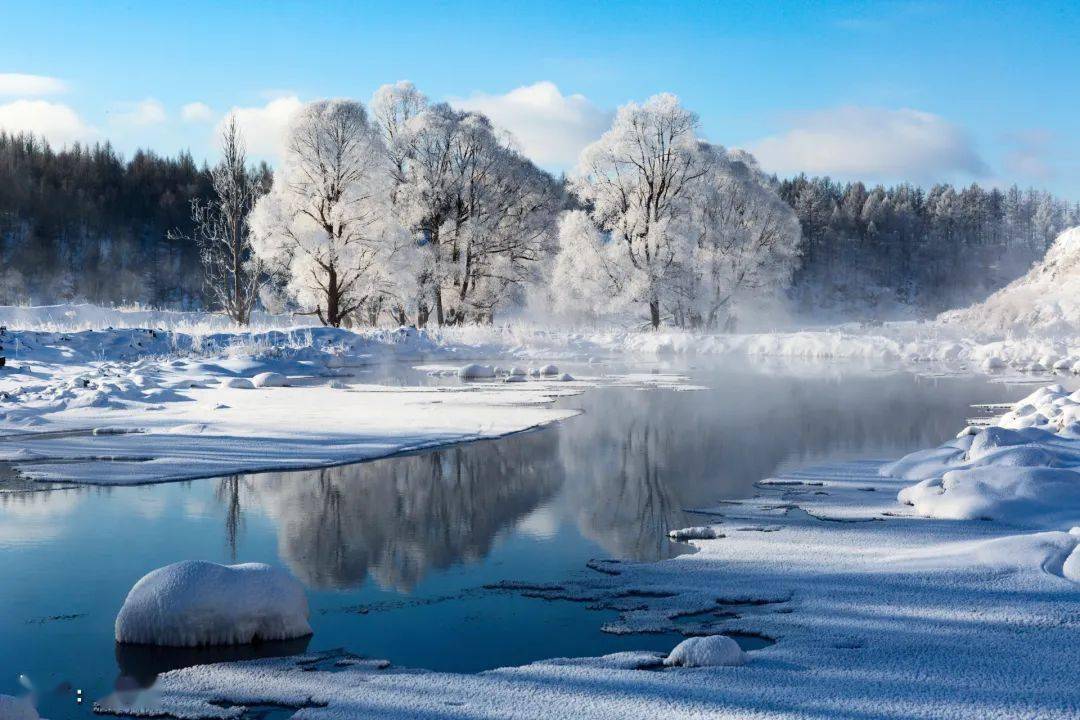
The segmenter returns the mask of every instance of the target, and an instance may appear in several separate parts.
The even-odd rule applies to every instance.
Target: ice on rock
[[[231,377],[222,379],[221,384],[222,388],[245,389],[253,389],[255,386],[253,382],[246,378]]]
[[[252,384],[257,388],[284,387],[288,381],[285,376],[275,372],[264,372],[256,375],[251,379]]]
[[[981,366],[984,371],[993,371],[1002,369],[1006,367],[1005,362],[999,357],[991,355],[984,359]]]
[[[714,539],[722,536],[713,528],[709,526],[695,526],[669,531],[668,536],[672,539],[678,541],[693,539]]]
[[[723,635],[688,638],[676,646],[664,661],[666,666],[694,667],[737,666],[745,664],[747,657],[735,640]]]
[[[559,374],[559,370],[557,366],[552,364],[542,366],[539,370],[539,374],[545,376],[554,376]]]
[[[563,373],[557,378],[561,381],[565,382],[574,380],[573,376],[568,373]]]
[[[522,383],[527,381],[526,377],[519,375],[508,375],[504,380],[504,382],[509,383]]]
[[[260,563],[249,563],[229,566],[203,561],[183,561],[154,570],[138,581],[129,593],[116,619],[115,638],[117,642],[169,646],[227,645],[303,637],[311,634],[308,605],[303,586],[288,572]]]
[[[516,366],[509,369],[509,376],[518,376],[523,377],[527,375],[526,370],[520,367]]]
[[[479,364],[468,364],[459,369],[458,376],[462,379],[468,380],[475,379],[484,379],[491,378],[495,376],[494,370],[491,366]]]

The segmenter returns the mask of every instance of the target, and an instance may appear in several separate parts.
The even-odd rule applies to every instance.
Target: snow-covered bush
[[[308,605],[303,586],[288,572],[260,563],[250,563],[228,566],[202,561],[185,561],[154,570],[138,581],[129,593],[116,619],[115,636],[117,642],[171,646],[187,646],[237,644],[302,637],[311,634]]]

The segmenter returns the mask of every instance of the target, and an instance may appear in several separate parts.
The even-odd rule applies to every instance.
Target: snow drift
[[[1052,385],[1038,390],[1018,402],[992,426],[984,428],[966,428],[957,438],[934,449],[915,452],[881,468],[881,474],[917,481],[899,492],[898,500],[912,506],[921,516],[952,519],[991,519],[1040,528],[1066,528],[1080,524],[1080,390],[1070,394],[1062,385]]]
[[[1075,227],[1060,234],[1041,262],[1035,264],[1028,273],[992,295],[985,301],[967,308],[944,313],[939,319],[945,323],[956,323],[979,332],[1002,333],[1022,336],[1031,333],[1041,335],[1059,335],[1080,333],[1080,227]]]
[[[116,619],[115,638],[117,642],[187,647],[205,645],[242,644],[261,641],[293,639],[310,635],[308,603],[301,584],[287,572],[261,563],[250,563],[228,566],[202,561],[183,561],[154,570],[138,581],[129,593]]]

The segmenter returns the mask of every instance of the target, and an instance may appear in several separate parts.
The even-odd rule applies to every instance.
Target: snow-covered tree
[[[699,150],[696,136],[697,116],[681,106],[675,96],[661,93],[642,104],[630,103],[619,109],[612,127],[597,141],[584,149],[572,188],[591,209],[591,216],[601,231],[610,234],[612,242],[620,247],[627,272],[619,276],[620,284],[616,291],[648,305],[650,323],[657,328],[661,320],[661,300],[669,289],[672,268],[687,251],[688,238],[684,229],[689,213],[689,204],[695,185],[707,171],[707,160]]]
[[[552,272],[553,295],[564,312],[577,305],[610,314],[643,302],[649,308],[649,323],[657,328],[665,315],[678,325],[713,327],[727,324],[735,299],[749,292],[776,294],[785,288],[796,261],[800,234],[796,216],[780,198],[748,154],[732,153],[696,138],[696,115],[681,107],[673,95],[657,95],[641,105],[632,103],[620,109],[609,132],[584,151],[572,186],[587,209],[566,214],[559,224],[560,251]]]
[[[217,307],[239,324],[247,324],[267,276],[265,264],[253,251],[249,219],[256,202],[266,191],[262,175],[248,166],[245,145],[234,116],[229,118],[222,131],[221,160],[211,171],[213,194],[209,200],[193,199],[191,203],[194,238],[199,247],[208,293]]]
[[[542,254],[550,247],[561,191],[553,179],[515,151],[508,140],[497,133],[488,119],[479,113],[460,112],[444,104],[430,104],[410,83],[382,87],[371,101],[385,143],[393,186],[390,193],[398,220],[413,236],[414,251],[407,257],[414,263],[413,274],[399,292],[399,313],[414,312],[417,325],[424,325],[433,314],[436,323],[459,323],[468,320],[489,321],[496,307],[520,291],[521,285],[531,279]]]
[[[801,232],[797,218],[791,208],[781,200],[748,153],[726,151],[718,146],[702,144],[699,151],[708,156],[707,171],[695,186],[689,206],[691,241],[688,254],[678,260],[671,303],[676,324],[713,329],[733,327],[736,317],[734,310],[741,300],[755,302],[780,295],[788,286],[797,262]]]
[[[316,314],[324,324],[337,327],[384,291],[385,269],[395,249],[398,235],[389,215],[387,153],[378,130],[372,125],[362,104],[344,100],[326,100],[308,104],[297,116],[288,133],[283,164],[275,176],[271,191],[258,202],[252,217],[255,251],[264,261],[287,269],[288,288],[305,313]]]

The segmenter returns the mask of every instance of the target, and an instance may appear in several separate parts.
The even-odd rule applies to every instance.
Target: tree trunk
[[[340,311],[340,290],[337,277],[336,269],[331,265],[328,272],[328,278],[326,296],[327,294],[327,311],[324,319],[324,323],[333,327],[340,327],[341,322]]]
[[[649,301],[650,317],[650,321],[653,329],[658,329],[660,325],[660,307],[658,298]]]

